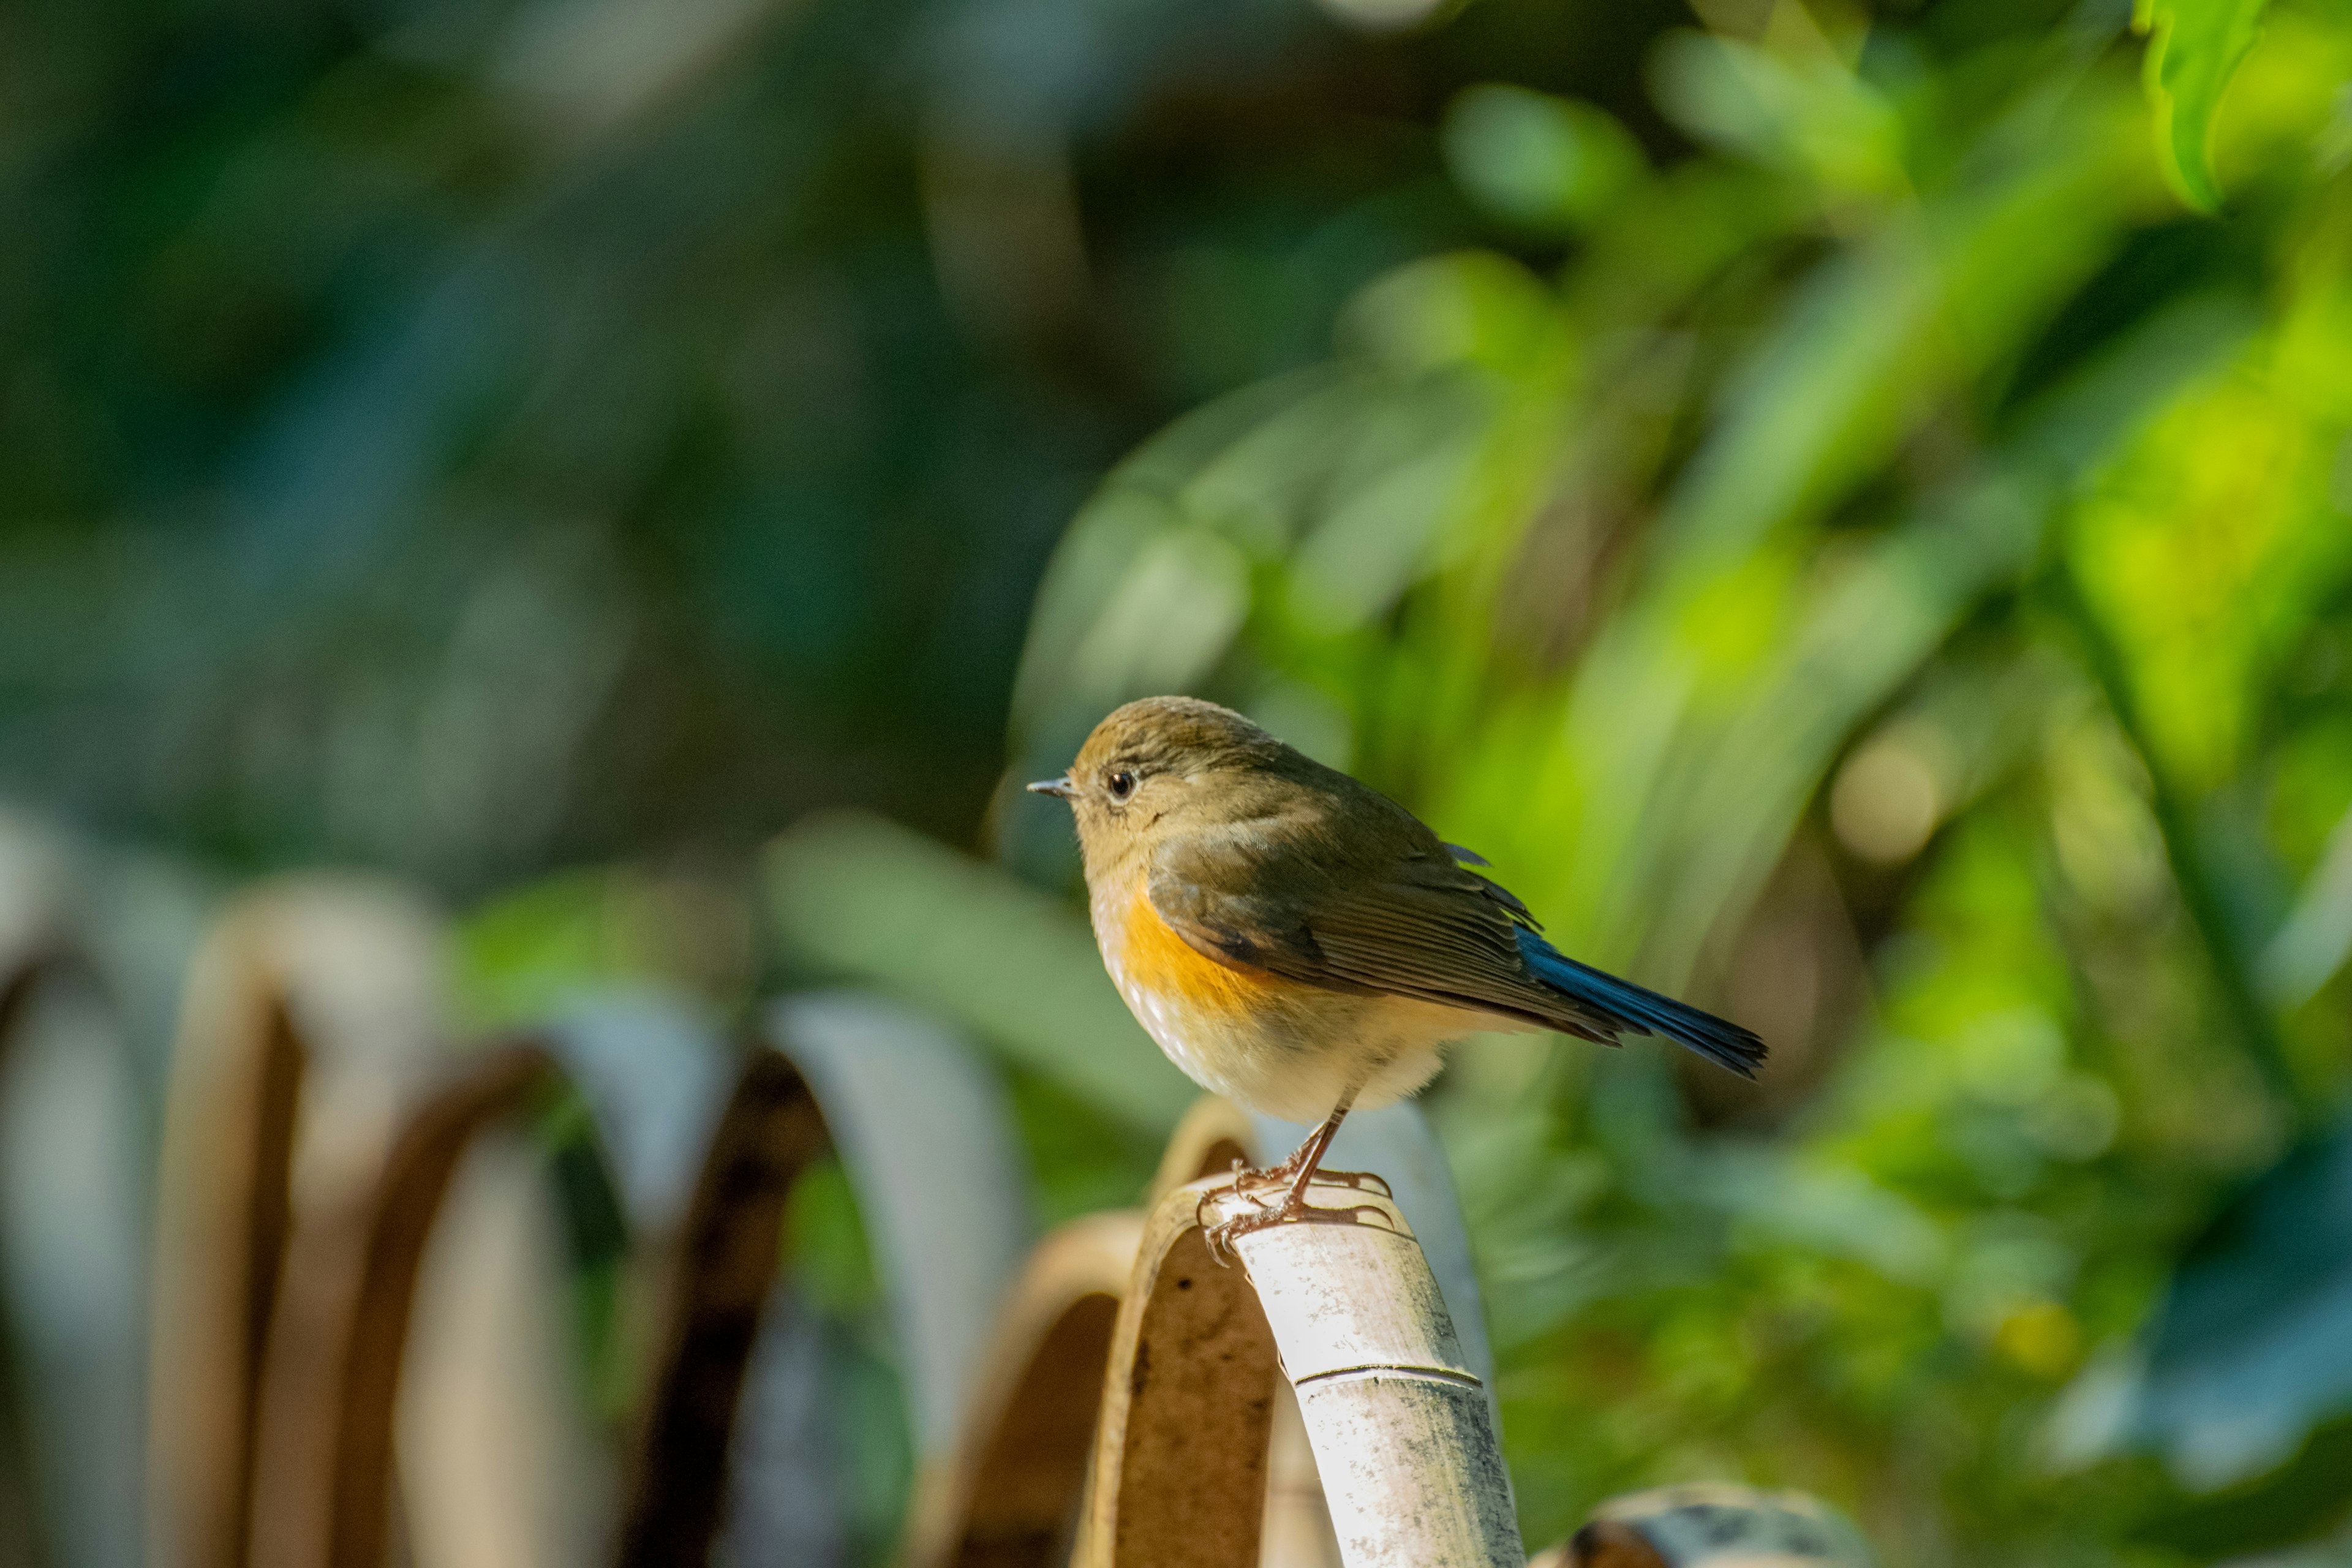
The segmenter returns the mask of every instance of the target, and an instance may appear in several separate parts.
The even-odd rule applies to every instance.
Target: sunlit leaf
[[[2221,202],[2211,164],[2213,125],[2221,100],[2236,69],[2255,41],[2267,0],[2136,0],[2135,24],[2149,35],[2146,63],[2147,87],[2158,124],[2158,143],[2161,163],[2185,200],[2199,211],[2217,212]]]

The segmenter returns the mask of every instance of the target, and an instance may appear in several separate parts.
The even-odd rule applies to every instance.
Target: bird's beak
[[[1074,797],[1077,792],[1067,777],[1063,777],[1030,783],[1024,787],[1028,792],[1056,796],[1066,800]]]

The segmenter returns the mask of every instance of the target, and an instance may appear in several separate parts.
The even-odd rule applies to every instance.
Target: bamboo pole
[[[1287,1223],[1247,1233],[1234,1244],[1272,1330],[1307,1426],[1341,1556],[1348,1568],[1517,1567],[1524,1563],[1507,1479],[1483,1383],[1468,1366],[1433,1273],[1399,1209],[1385,1198],[1339,1184],[1317,1183],[1307,1196],[1318,1209],[1354,1211],[1353,1223]],[[1216,1221],[1251,1212],[1248,1201],[1220,1197],[1213,1183],[1205,1214]]]
[[[1343,1559],[1349,1568],[1520,1568],[1524,1562],[1484,1385],[1467,1367],[1428,1264],[1394,1205],[1341,1184],[1318,1183],[1309,1194],[1318,1208],[1356,1207],[1361,1224],[1285,1223],[1240,1238],[1238,1268],[1213,1259],[1200,1226],[1242,1212],[1213,1176],[1171,1189],[1150,1213],[1114,1335],[1087,1511],[1075,1562],[1087,1568],[1250,1568],[1258,1557],[1276,1359],[1296,1390]]]

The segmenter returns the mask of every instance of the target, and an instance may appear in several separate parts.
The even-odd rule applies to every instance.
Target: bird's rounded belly
[[[1320,1121],[1349,1091],[1373,1090],[1360,1102],[1369,1105],[1416,1089],[1436,1069],[1435,1044],[1463,1031],[1464,1025],[1424,1005],[1337,991],[1213,960],[1197,952],[1160,919],[1140,889],[1125,905],[1096,910],[1097,935],[1107,966],[1125,1002],[1168,1057],[1194,1081],[1248,1108],[1302,1123]]]

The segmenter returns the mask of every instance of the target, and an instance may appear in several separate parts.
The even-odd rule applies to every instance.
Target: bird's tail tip
[[[1670,998],[1659,997],[1646,1016],[1627,1020],[1643,1031],[1670,1039],[1752,1082],[1769,1054],[1764,1041],[1751,1030]]]
[[[1668,1038],[1747,1079],[1755,1080],[1769,1053],[1764,1042],[1755,1032],[1693,1006],[1570,959],[1530,933],[1521,933],[1520,945],[1530,968],[1540,978],[1578,1003],[1622,1022],[1625,1029]]]

